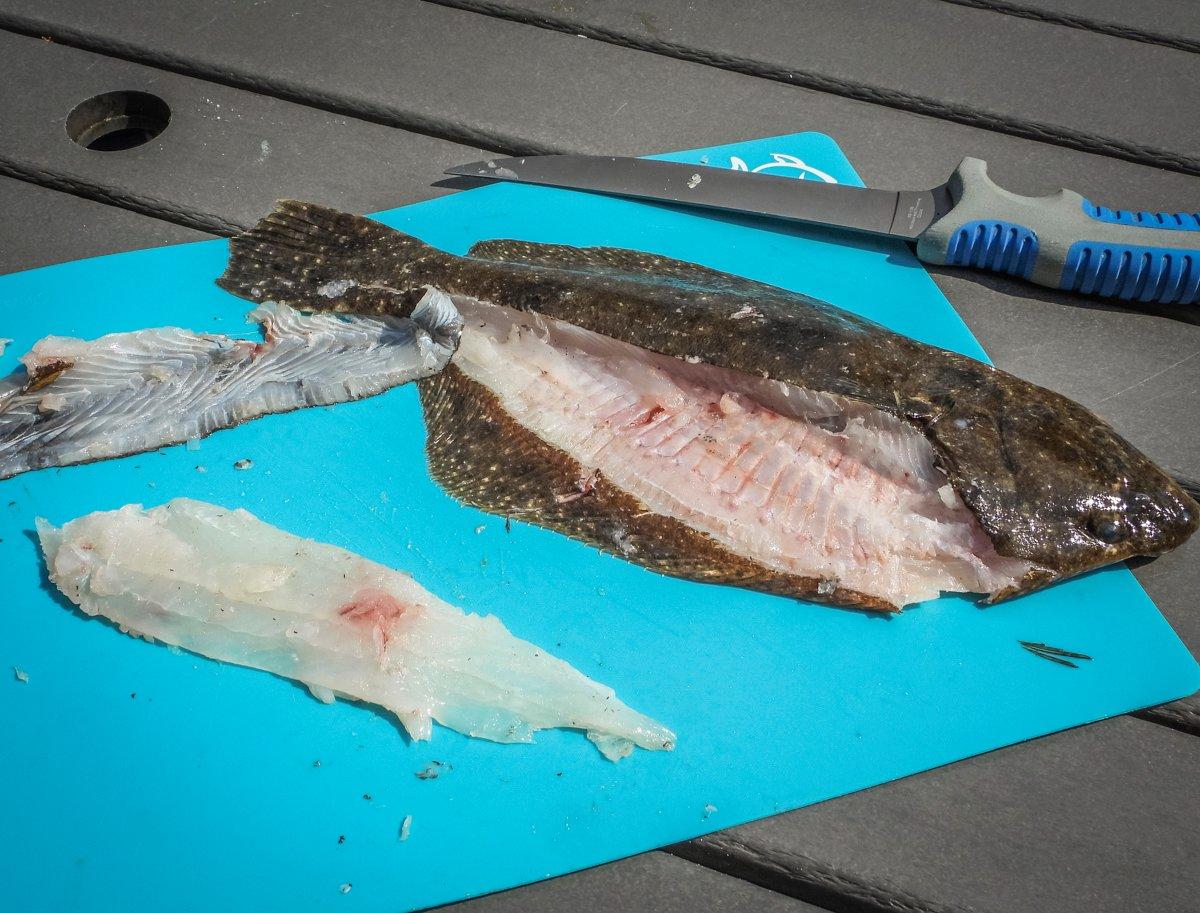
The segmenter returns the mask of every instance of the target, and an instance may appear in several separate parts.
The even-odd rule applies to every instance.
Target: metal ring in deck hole
[[[95,96],[76,105],[66,119],[66,131],[73,141],[86,149],[105,152],[131,149],[149,142],[163,132],[169,124],[171,112],[169,106],[159,97],[141,91],[112,91]]]

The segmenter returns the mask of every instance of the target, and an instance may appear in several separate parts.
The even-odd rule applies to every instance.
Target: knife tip
[[[484,162],[475,162],[446,168],[443,173],[448,175],[469,176],[473,177],[477,176],[486,175],[488,171]]]

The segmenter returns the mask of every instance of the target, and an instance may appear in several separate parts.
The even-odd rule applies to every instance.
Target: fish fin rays
[[[543,440],[507,415],[495,395],[451,363],[444,371],[418,383],[427,432],[426,451],[431,475],[453,498],[487,512],[534,523],[656,572],[697,581],[740,586],[786,596],[827,601],[818,588],[822,581],[778,572],[730,552],[710,537],[674,519],[650,512],[643,503]],[[839,589],[835,596],[840,604],[879,611],[893,611],[895,607],[879,599]]]
[[[92,341],[46,336],[25,357],[26,367],[0,383],[0,390],[13,391],[0,401],[0,479],[35,469],[113,458],[192,440],[266,415],[357,400],[443,369],[458,343],[461,319],[448,297],[430,290],[409,317],[319,314],[304,316],[284,304],[263,304],[248,315],[263,326],[263,343],[169,327],[108,335]]]
[[[760,294],[764,291],[777,295],[780,289],[704,266],[650,253],[604,246],[581,248],[565,245],[540,243],[506,239],[479,241],[469,249],[467,256],[472,258],[567,270],[630,280],[649,279],[659,282],[666,279],[697,287],[737,293]]]

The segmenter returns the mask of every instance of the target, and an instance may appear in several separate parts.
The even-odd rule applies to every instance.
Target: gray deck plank
[[[658,0],[652,9],[585,0],[569,4],[551,0],[437,0],[450,5],[535,19],[571,34],[592,34],[860,98],[1028,136],[1053,136],[1059,141],[1198,173],[1200,161],[1191,139],[1200,118],[1175,98],[1174,87],[1200,77],[1200,60],[1187,52],[932,0],[885,3],[863,0],[811,0],[803,5],[780,0],[755,0],[731,17],[721,5]],[[172,11],[161,36],[150,25],[166,18],[161,12],[125,14],[108,3],[93,11],[72,0],[8,0],[0,11],[34,29],[43,21],[97,36],[117,37],[172,59],[172,36],[188,32],[191,44],[204,44],[213,24],[229,15],[266,21],[277,14],[273,4],[188,4]],[[272,42],[254,42],[253,34],[232,40],[232,54],[248,51],[268,57],[276,76],[290,82],[313,82],[314,74]],[[328,33],[319,53],[331,78],[353,62],[342,60],[379,46],[379,38],[353,36],[364,46],[351,49],[341,34]],[[436,69],[440,62],[397,34],[404,67]],[[403,16],[419,27],[421,16],[398,3],[384,14],[384,22]],[[375,12],[356,2],[353,8],[366,23],[375,21]],[[415,104],[403,95],[384,99],[384,108]],[[304,19],[312,4],[289,10],[289,17]],[[504,67],[530,64],[505,58]]]
[[[194,223],[248,225],[269,209],[277,198],[297,196],[361,211],[388,207],[447,192],[430,186],[427,176],[439,174],[446,166],[480,155],[477,149],[344,117],[328,112],[0,31],[0,82],[4,82],[4,129],[0,133],[0,172],[100,188],[109,199],[132,199],[136,206]],[[62,123],[74,105],[96,94],[117,89],[147,91],[165,100],[174,112],[167,130],[146,145],[122,152],[95,152],[78,146],[67,136]],[[419,182],[406,178],[419,173]]]
[[[570,33],[583,33],[847,95],[1031,136],[1053,136],[1087,149],[1104,149],[1142,161],[1186,162],[1191,174],[1199,173],[1194,137],[1200,122],[1200,110],[1183,111],[1177,87],[1200,84],[1200,57],[1183,51],[933,0],[885,2],[878,0],[751,0],[739,4],[735,16],[723,5],[677,0],[656,0],[652,7],[591,0],[433,0],[451,6],[527,16]]]
[[[965,910],[988,913],[1034,910],[1062,913],[1128,913],[1196,910],[1200,891],[1200,798],[1192,788],[1200,760],[1200,739],[1123,717],[1009,748],[795,812],[732,829],[676,850],[714,864],[736,863],[738,870],[779,888],[800,892],[845,878],[844,892],[862,898],[862,908],[912,911]]]
[[[1095,30],[1111,29],[1113,33],[1140,40],[1153,41],[1181,46],[1194,52],[1200,48],[1200,4],[1175,0],[1139,0],[1135,4],[1124,0],[943,0],[949,2],[1001,10],[1013,15],[1030,15],[1050,18],[1060,17],[1068,21],[1077,20]]]
[[[988,158],[994,178],[1016,192],[1045,193],[1066,185],[1111,206],[1200,210],[1200,180],[1181,175],[607,44],[411,0],[358,0],[342,8],[337,34],[330,34],[328,6],[323,0],[301,0],[289,5],[286,28],[276,28],[280,10],[272,4],[248,5],[222,0],[202,5],[168,0],[147,8],[122,0],[99,6],[67,0],[36,3],[41,15],[58,26],[85,28],[96,40],[141,50],[260,86],[286,86],[393,119],[460,124],[463,130],[537,147],[590,152],[642,153],[805,129],[826,131],[840,142],[867,182],[876,186],[931,186],[943,180],[964,153]],[[1200,326],[963,271],[942,270],[934,277],[1000,365],[1094,407],[1150,455],[1178,472],[1200,478],[1200,425],[1195,394],[1200,378]],[[316,196],[345,207],[367,209],[426,195],[446,155],[405,151],[435,141],[355,121],[333,145],[355,151],[334,166],[305,153],[333,131],[329,115],[259,98],[259,116],[285,118],[274,130],[283,137],[307,116],[320,124],[282,178],[266,193],[257,170],[242,171],[224,187],[192,176],[229,167],[214,151],[235,155],[237,150],[186,150],[188,182],[166,174],[192,206],[214,206],[222,193],[236,198],[239,220],[277,194]],[[1137,573],[1185,641],[1200,651],[1200,617],[1189,594],[1200,591],[1200,541]],[[378,163],[373,143],[398,150],[392,169]],[[454,61],[492,60],[504,48],[502,66],[453,66]],[[178,91],[232,91],[190,79]],[[349,169],[353,180],[332,180],[328,168]],[[0,0],[0,9],[25,9],[24,0]],[[82,61],[92,55],[58,48]],[[160,73],[161,85],[180,78]],[[136,67],[133,79],[151,78]],[[654,9],[676,9],[666,0]]]
[[[631,62],[642,52],[604,53],[585,47],[594,43],[567,33],[558,41],[522,38],[520,25],[412,0],[360,0],[332,5],[326,0],[304,0],[287,6],[286,28],[275,28],[281,14],[277,4],[215,0],[202,4],[171,0],[148,7],[130,0],[90,5],[75,0],[2,0],[0,19],[136,57],[150,58],[170,68],[192,69],[275,93],[310,96],[325,106],[346,106],[375,119],[469,128],[473,135],[525,138],[528,151],[636,144],[647,122],[666,149],[703,124],[726,123],[726,111],[708,113],[708,106],[767,92],[753,81],[738,83],[666,60],[658,68]],[[1044,105],[1091,125],[1120,125],[1133,141],[1174,142],[1187,156],[1195,156],[1193,106],[1179,104],[1177,86],[1196,82],[1200,67],[1195,55],[929,0],[874,5],[868,14],[851,15],[839,0],[803,4],[761,0],[729,17],[719,5],[657,0],[650,13],[625,4],[547,0],[488,0],[489,8],[524,15],[531,10],[579,29],[611,22],[628,34],[670,31],[673,42],[693,35],[715,55],[742,48],[757,58],[778,56],[784,67],[809,68],[824,55],[883,66],[935,75],[956,92],[965,84],[994,94],[1028,114]],[[796,105],[779,105],[766,132],[785,132],[796,119]],[[978,41],[978,29],[1019,30],[1021,34]],[[509,53],[495,59],[494,47],[521,48],[536,42],[537,54]],[[734,114],[728,136],[749,135],[745,117]],[[677,77],[643,82],[633,74],[670,71]],[[678,89],[678,74],[704,74],[696,85]],[[625,114],[621,104],[654,112],[653,119]],[[851,32],[842,38],[821,33],[840,22]],[[962,68],[951,68],[938,54],[964,57]],[[1020,80],[1046,80],[1027,92]],[[336,14],[340,28],[331,32],[327,23]],[[1085,98],[1070,97],[1075,85]]]
[[[17,180],[0,177],[0,274],[133,249],[208,239],[213,236],[167,222]]]
[[[1077,832],[1092,820],[1115,840],[1149,841],[1154,853],[1143,854],[1133,846],[1140,868],[1128,869],[1134,888],[1146,882],[1148,895],[1161,902],[1157,909],[1179,909],[1195,893],[1188,869],[1179,874],[1178,853],[1168,851],[1173,838],[1185,849],[1195,846],[1195,832],[1179,825],[1167,812],[1176,807],[1193,820],[1200,820],[1186,800],[1194,791],[1177,785],[1190,783],[1197,759],[1192,753],[1200,742],[1142,722],[1125,719],[1053,737],[811,809],[738,830],[738,840],[750,847],[771,865],[786,870],[798,853],[818,860],[825,869],[849,873],[861,884],[879,886],[883,897],[911,897],[955,903],[975,896],[960,881],[994,882],[1014,891],[1007,876],[1018,870],[1008,849],[1030,844],[1033,854],[1059,861],[1054,889],[1064,895],[1088,892],[1096,873],[1085,864],[1098,848]],[[1103,320],[1123,321],[1127,316],[1166,323],[1161,319],[1089,309],[1062,296],[1049,296],[1049,301],[1039,302],[1002,293],[1003,285],[980,284],[956,275],[938,277],[962,309],[976,307],[989,314],[996,307],[994,335],[1001,344],[1009,338],[1016,352],[1054,331],[1034,304],[1061,308],[1066,318],[1092,313],[1098,321],[1095,332],[1106,337]],[[143,180],[161,183],[168,195],[195,201],[217,200],[213,210],[235,212],[242,196],[273,196],[258,187],[267,177],[252,169],[235,170],[226,186],[209,188],[205,183],[215,173],[212,159],[223,147],[206,143],[177,158],[143,160],[132,186]],[[869,181],[891,176],[903,179],[905,174],[926,167],[927,162],[900,162],[877,142],[880,135],[895,136],[886,117],[896,116],[895,128],[905,123],[920,123],[910,131],[929,130],[933,155],[954,158],[957,154],[940,130],[964,131],[968,129],[914,117],[837,99],[844,112],[867,109],[872,113],[846,117],[852,155]],[[1101,189],[1115,187],[1085,167],[1095,161],[1102,175],[1109,165],[1129,177],[1130,187],[1148,196],[1166,193],[1164,186],[1179,178],[1111,160],[1071,153],[1000,137],[1014,154],[1005,166],[1034,165],[1032,181],[1044,180],[1046,174],[1061,175],[1062,182],[1083,175]],[[328,202],[348,208],[371,208],[390,204],[405,194],[428,195],[427,183],[434,175],[415,165],[385,188],[375,187],[370,193],[391,192],[388,202],[353,203],[353,197],[361,188],[323,182],[320,170],[328,161],[319,156],[306,161],[301,156],[285,176],[295,186],[326,187]],[[1049,805],[1056,816],[1074,824],[1065,829],[1038,820],[1037,803],[1060,793],[1098,816],[1072,819],[1060,806]],[[729,126],[724,117],[697,124],[693,115],[690,140],[658,146],[708,143],[733,137],[712,134]],[[280,134],[296,127],[294,106],[267,99],[273,103],[258,110],[265,121],[251,124],[247,129],[261,131],[273,116],[283,118]],[[1080,376],[1095,375],[1095,352],[1066,352],[1062,355]],[[92,55],[83,55],[94,70],[112,65],[110,76],[119,77],[122,88],[140,69],[128,64],[91,60]],[[942,783],[945,776],[952,776],[951,799],[929,798],[924,782]],[[721,95],[731,114],[739,107],[754,108],[755,93]],[[528,53],[536,53],[546,35],[557,42],[565,37],[528,28]],[[801,816],[824,814],[817,839],[805,841],[808,826]],[[1007,897],[1015,909],[1027,895],[978,896],[972,903],[999,903]],[[667,60],[667,66],[682,70],[681,82],[708,69]],[[723,79],[750,80],[742,85],[767,85],[761,80],[713,71]],[[849,803],[864,803],[857,815],[843,815],[836,809]],[[643,141],[652,147],[653,140],[626,135],[614,137],[630,145]],[[941,847],[940,869],[927,858],[932,847]],[[654,61],[655,57],[603,46],[609,51]],[[1183,587],[1174,608],[1182,618],[1190,606],[1182,601]],[[1170,321],[1176,336],[1191,331],[1191,326]],[[181,123],[200,110],[180,105]],[[1031,306],[1030,311],[1003,311],[1015,301]],[[1114,323],[1108,333],[1121,337],[1127,329],[1124,323]],[[1025,803],[1029,783],[1042,784],[1031,793],[1038,802]],[[996,812],[1007,802],[1020,806],[1010,815]],[[774,86],[798,98],[817,94]],[[1006,767],[1003,776],[990,770],[998,757]],[[156,170],[170,166],[175,187]],[[863,846],[861,859],[839,848]],[[666,127],[686,133],[682,119]],[[754,110],[754,116],[767,121],[769,110]],[[587,118],[587,110],[573,114],[573,123]],[[562,81],[551,72],[544,80],[548,85]],[[1179,415],[1163,415],[1164,421],[1179,424]],[[902,851],[909,843],[917,848],[911,856]],[[1179,800],[1164,808],[1162,796]],[[374,151],[364,138],[359,151]],[[826,112],[826,123],[843,123]],[[54,57],[56,67],[63,66],[66,57]],[[941,844],[943,832],[949,832],[954,838]],[[722,90],[732,92],[735,84],[726,81]],[[1087,733],[1087,741],[1079,742],[1077,732]],[[874,796],[888,796],[873,807]],[[762,831],[769,823],[779,830]],[[1157,572],[1163,561],[1150,566]],[[997,845],[1007,850],[997,855]]]

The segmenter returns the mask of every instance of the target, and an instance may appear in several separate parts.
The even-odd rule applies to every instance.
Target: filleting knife
[[[923,262],[988,270],[1017,276],[1046,287],[1123,300],[1167,304],[1194,303],[1200,300],[1200,213],[1160,213],[1107,209],[1065,189],[1045,197],[1028,197],[1009,192],[989,180],[985,161],[966,156],[944,184],[924,191],[888,191],[652,159],[578,155],[545,155],[495,159],[449,168],[447,174],[542,185],[744,213],[822,225],[915,242],[917,255]]]

